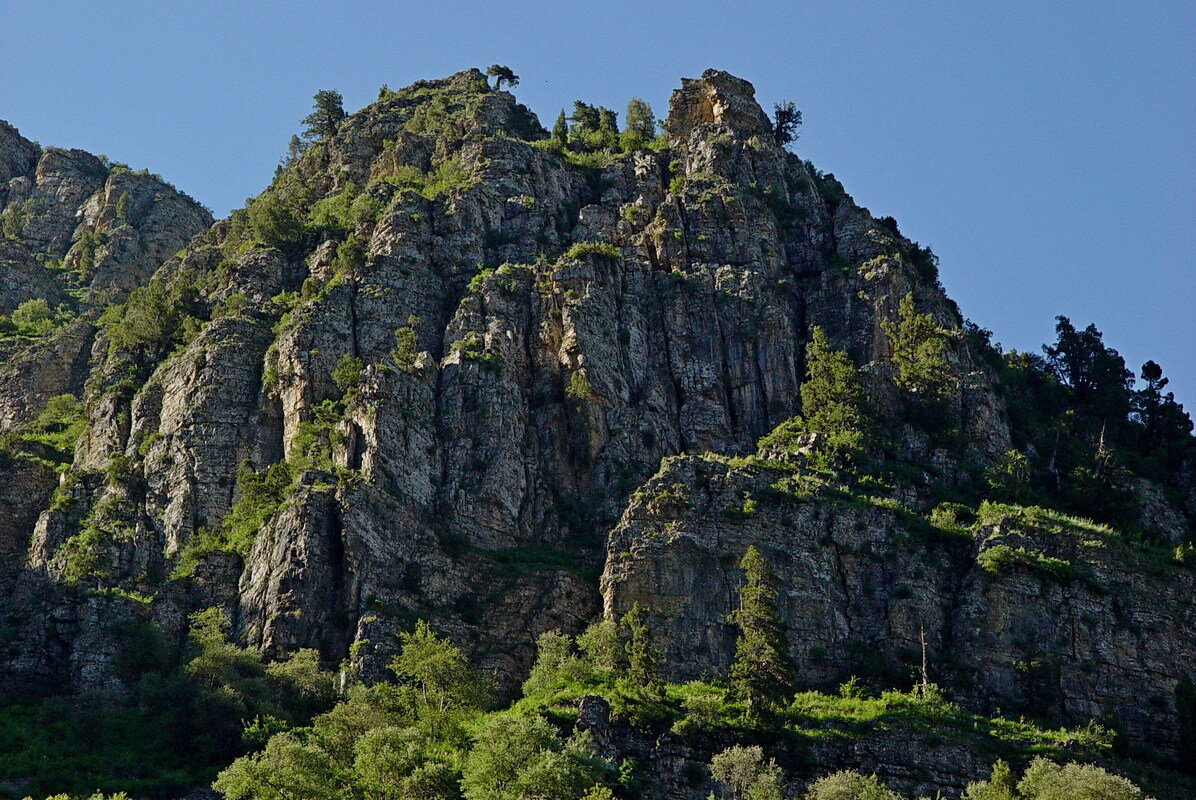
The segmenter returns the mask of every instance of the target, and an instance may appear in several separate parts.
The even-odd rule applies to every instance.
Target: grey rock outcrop
[[[805,348],[815,325],[862,370],[871,405],[899,432],[900,446],[955,483],[1011,447],[996,380],[959,331],[964,320],[897,228],[857,205],[836,180],[778,146],[749,83],[717,70],[683,83],[670,102],[666,146],[598,157],[552,146],[533,114],[474,69],[383,95],[288,164],[258,201],[213,226],[203,210],[151,177],[108,166],[80,151],[36,151],[11,130],[0,131],[0,202],[18,235],[0,254],[2,309],[63,286],[46,264],[61,259],[86,310],[120,299],[151,280],[163,313],[97,324],[93,313],[33,343],[1,346],[0,421],[25,425],[48,396],[69,391],[85,399],[87,426],[53,500],[54,473],[38,473],[37,490],[0,491],[20,522],[0,532],[2,552],[29,558],[0,575],[16,625],[0,664],[0,685],[9,692],[117,688],[111,632],[139,613],[182,642],[189,612],[217,604],[228,611],[240,641],[276,657],[314,646],[329,665],[346,660],[366,679],[383,679],[399,633],[425,617],[510,688],[525,674],[540,632],[577,632],[603,608],[614,616],[640,601],[668,634],[668,665],[678,679],[726,668],[735,637],[725,622],[736,589],[735,559],[750,542],[764,547],[783,579],[786,617],[804,681],[826,684],[865,661],[900,678],[923,632],[941,678],[977,708],[1015,708],[1041,701],[1076,719],[1115,715],[1135,741],[1175,752],[1175,683],[1193,663],[1191,573],[1156,569],[1123,549],[1080,548],[1063,533],[1002,522],[982,535],[929,535],[896,509],[815,497],[743,511],[746,495],[776,500],[767,468],[730,466],[714,458],[755,454],[757,439],[800,411]],[[907,425],[893,385],[885,326],[907,294],[950,335],[947,358],[961,388],[948,402],[967,438],[957,450],[934,445]],[[1024,541],[1084,573],[1062,582],[1020,569],[993,577],[976,561],[994,541]],[[938,787],[976,776],[977,764],[946,754]],[[115,588],[153,597],[144,609],[91,589]],[[879,739],[868,763],[900,764]]]

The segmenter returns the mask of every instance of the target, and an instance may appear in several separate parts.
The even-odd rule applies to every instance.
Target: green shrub
[[[583,369],[577,369],[571,373],[565,389],[565,394],[567,398],[575,404],[580,405],[587,403],[592,399],[593,395],[592,388],[587,378]]]
[[[809,788],[805,796],[806,800],[903,800],[900,796],[889,789],[874,776],[865,776],[853,771],[842,771],[817,779]]]
[[[291,495],[296,475],[295,469],[286,462],[278,462],[260,471],[254,470],[249,462],[243,462],[238,474],[237,487],[237,499],[217,529],[199,529],[179,553],[174,572],[176,578],[189,576],[202,557],[215,552],[229,552],[247,558],[259,531]]]
[[[575,259],[582,260],[589,257],[616,260],[620,258],[620,253],[617,247],[608,242],[596,241],[587,241],[574,244],[562,256],[567,259]]]
[[[1002,544],[995,544],[981,551],[977,558],[977,562],[986,573],[996,576],[1020,566],[1044,572],[1058,579],[1069,579],[1075,576],[1075,570],[1070,561],[1051,557],[1020,547],[1012,547]]]
[[[155,277],[146,285],[132,291],[124,304],[109,305],[101,315],[100,323],[105,329],[110,353],[186,342],[198,328],[199,294],[195,273],[182,271],[169,278]]]
[[[73,456],[75,445],[85,429],[86,425],[82,403],[72,394],[62,394],[50,398],[28,431],[20,437],[26,442],[39,444],[51,450],[51,460],[60,464],[69,464]]]
[[[407,321],[407,325],[396,329],[394,333],[395,345],[391,352],[392,359],[398,368],[406,372],[410,372],[414,370],[418,356],[418,346],[417,329],[421,320],[415,316],[410,316]]]
[[[361,359],[347,354],[339,359],[331,374],[332,379],[342,397],[349,397],[360,387],[364,365]]]
[[[435,167],[419,190],[422,195],[429,200],[433,200],[445,194],[463,191],[473,185],[474,181],[471,175],[464,167],[458,158],[454,157],[445,160]]]
[[[63,305],[52,309],[44,298],[35,298],[21,302],[9,316],[0,315],[0,335],[13,334],[32,338],[42,336],[70,322],[74,315]]]
[[[258,197],[247,209],[247,219],[250,230],[255,240],[264,245],[282,250],[287,250],[295,246],[306,236],[307,230],[299,214],[295,203],[282,197],[276,193],[267,191]]]

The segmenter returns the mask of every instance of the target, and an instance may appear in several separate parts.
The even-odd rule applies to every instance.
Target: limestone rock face
[[[805,348],[816,326],[861,369],[869,402],[897,432],[895,448],[934,466],[936,479],[957,484],[1010,449],[1010,434],[994,377],[960,332],[964,320],[897,228],[857,205],[836,180],[778,146],[750,83],[718,71],[684,82],[670,102],[666,142],[615,155],[554,147],[533,114],[475,69],[382,95],[286,163],[271,187],[245,209],[214,225],[203,209],[155,178],[108,165],[80,151],[39,150],[0,125],[0,206],[12,237],[0,243],[0,310],[36,297],[70,306],[79,318],[35,339],[0,343],[0,427],[23,431],[55,393],[82,398],[86,422],[68,469],[1,472],[0,503],[15,512],[0,536],[10,647],[0,653],[0,690],[16,692],[118,688],[116,631],[131,618],[157,624],[172,642],[184,641],[188,613],[215,605],[227,610],[240,641],[276,657],[315,646],[329,665],[346,660],[367,680],[383,679],[399,633],[425,617],[510,688],[523,677],[542,631],[576,632],[597,615],[644,603],[668,636],[668,666],[679,679],[726,668],[735,640],[725,618],[736,596],[738,555],[756,542],[781,575],[792,646],[806,682],[824,684],[863,664],[903,679],[924,632],[937,679],[980,708],[1049,704],[1077,718],[1115,714],[1135,740],[1174,752],[1176,683],[1192,663],[1191,573],[1157,572],[1118,550],[1073,549],[1065,535],[996,521],[984,537],[928,534],[894,508],[817,497],[780,502],[768,468],[725,462],[756,453],[759,438],[800,412]],[[950,335],[947,358],[961,388],[948,401],[967,443],[950,449],[905,425],[884,329],[907,294]],[[985,547],[1021,536],[1084,574],[1053,582],[1025,569],[992,575],[980,566]],[[944,755],[941,787],[980,768]],[[1133,692],[1143,684],[1164,700],[1151,706]],[[878,741],[876,763],[899,760]],[[154,598],[147,605],[103,588]]]
[[[736,605],[741,578],[737,563],[750,544],[759,547],[776,571],[780,613],[788,626],[790,647],[802,684],[832,686],[852,675],[896,683],[919,676],[924,641],[932,678],[979,712],[1054,713],[1074,721],[1115,720],[1133,742],[1175,755],[1179,747],[1177,689],[1196,659],[1196,642],[1190,632],[1196,621],[1196,578],[1191,571],[1130,550],[1092,523],[1008,512],[973,534],[936,528],[875,500],[778,490],[790,473],[771,461],[738,466],[710,457],[673,458],[635,495],[609,540],[602,586],[607,616],[620,616],[637,602],[654,613],[672,678],[693,680],[707,670],[724,671],[733,661],[737,631],[727,620]],[[1037,554],[1038,558],[999,563],[996,556],[1011,549]]]

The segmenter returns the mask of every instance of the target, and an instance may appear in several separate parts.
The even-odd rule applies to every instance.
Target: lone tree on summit
[[[310,141],[315,141],[333,136],[337,131],[341,122],[347,117],[343,107],[343,99],[340,92],[333,90],[320,90],[314,96],[314,110],[302,121],[306,127],[304,131],[304,138]]]
[[[519,84],[519,78],[509,67],[497,64],[492,64],[487,71],[487,75],[495,78],[494,90],[501,89],[504,83],[511,89]]]

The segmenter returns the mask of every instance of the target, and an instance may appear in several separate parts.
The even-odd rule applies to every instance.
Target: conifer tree
[[[343,99],[340,92],[333,90],[320,90],[314,96],[314,107],[312,113],[303,119],[303,123],[306,127],[303,136],[310,141],[328,138],[336,133],[342,121],[347,117],[343,107]]]
[[[802,411],[806,430],[824,433],[827,438],[826,450],[832,461],[846,461],[857,455],[863,446],[870,427],[864,396],[855,366],[844,352],[833,349],[821,327],[814,327],[812,339],[806,347],[807,379],[801,384]]]
[[[497,64],[492,64],[487,71],[487,75],[495,78],[494,90],[499,90],[504,83],[510,88],[517,86],[519,82],[519,78],[509,67]]]
[[[563,145],[567,143],[569,130],[565,112],[562,108],[557,118],[552,130],[552,139]]]
[[[625,116],[626,131],[633,134],[643,143],[650,141],[656,136],[656,121],[651,107],[647,102],[635,96],[627,105]]]
[[[773,131],[775,140],[778,145],[784,146],[796,140],[798,129],[802,123],[802,112],[798,110],[793,102],[785,101],[774,105]]]
[[[776,592],[773,572],[767,561],[755,546],[749,546],[740,563],[745,582],[740,592],[740,606],[731,616],[731,621],[741,630],[736,645],[736,655],[729,674],[732,696],[746,704],[748,716],[757,719],[774,711],[788,702],[795,690],[794,666],[789,654],[785,626],[776,608]]]
[[[940,399],[953,393],[958,386],[958,380],[946,358],[948,333],[939,326],[930,315],[917,312],[911,292],[900,300],[897,321],[883,320],[881,324],[889,343],[897,384],[904,390],[925,399]]]
[[[660,664],[660,654],[656,647],[648,624],[646,611],[637,602],[624,616],[622,622],[627,638],[626,648],[628,665],[628,676],[632,683],[656,691],[661,687]]]

